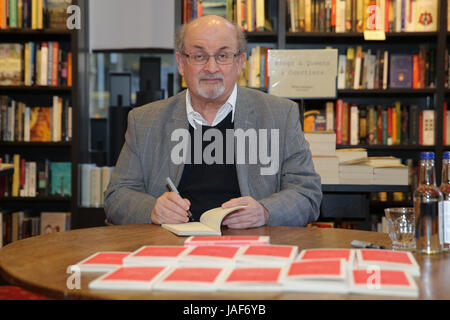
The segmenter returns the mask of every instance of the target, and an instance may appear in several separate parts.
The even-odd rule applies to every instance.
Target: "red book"
[[[237,246],[246,245],[265,245],[269,244],[270,236],[191,236],[185,240],[184,244],[185,246],[196,245],[239,245]]]
[[[200,265],[219,266],[230,265],[234,264],[237,256],[239,256],[244,249],[244,247],[234,246],[204,246],[200,245],[188,248],[190,249],[179,261],[179,265]]]
[[[159,290],[191,291],[215,291],[218,283],[222,280],[225,269],[220,267],[184,267],[180,266],[169,270],[167,274],[157,283],[155,284],[154,289]]]
[[[133,252],[128,256],[124,259],[123,264],[127,266],[144,265],[150,266],[155,265],[168,265],[177,263],[181,257],[185,255],[189,251],[189,247],[179,246],[142,246],[142,247]]]
[[[21,158],[20,161],[20,188],[22,188],[25,184],[25,172],[26,160],[23,158]]]
[[[282,271],[282,267],[240,267],[229,270],[229,271],[219,289],[221,290],[244,291],[255,291],[259,292],[264,291],[281,291],[283,287],[280,281]]]
[[[389,32],[389,6],[390,8],[389,0],[385,0],[385,7],[384,20],[385,24],[384,29],[385,32]]]
[[[113,270],[123,265],[123,259],[128,256],[131,252],[116,252],[109,251],[105,252],[98,252],[92,255],[76,264],[80,269],[80,271],[85,272],[105,272]]]
[[[388,145],[392,145],[393,129],[393,109],[392,107],[388,107],[387,112],[388,110],[388,125],[387,129],[388,135]]]
[[[331,24],[330,22],[331,27],[336,27],[336,0],[332,0],[331,13]]]
[[[115,290],[151,290],[154,283],[162,277],[167,270],[167,267],[161,266],[139,266],[137,267],[122,267],[112,271],[89,283],[89,289]]]
[[[51,69],[52,73],[52,78],[51,76],[52,81],[51,85],[53,86],[57,86],[58,84],[58,75],[59,55],[59,43],[55,41],[54,41],[52,45],[52,62],[51,60],[52,65]]]
[[[414,54],[413,57],[413,74],[412,72],[413,78],[413,87],[414,89],[421,88],[420,77],[419,55],[418,54]]]
[[[418,297],[418,288],[410,274],[402,270],[395,270],[371,268],[369,269],[360,269],[352,270],[350,277],[350,293],[359,293],[373,295],[406,296],[411,297]]]
[[[333,292],[344,293],[348,292],[347,279],[347,264],[344,259],[320,259],[318,260],[304,260],[292,263],[289,267],[283,270],[282,282],[286,291],[311,292]]]
[[[357,267],[360,268],[377,266],[385,269],[402,270],[410,272],[414,276],[420,276],[420,269],[414,257],[411,252],[405,251],[379,250],[381,249],[356,249]]]
[[[267,245],[259,246],[248,246],[236,260],[237,264],[265,265],[271,265],[282,266],[291,263],[297,256],[298,246],[278,245]]]
[[[343,259],[351,265],[354,260],[354,249],[343,249],[325,248],[322,249],[306,249],[301,251],[296,261],[309,260],[337,259]]]

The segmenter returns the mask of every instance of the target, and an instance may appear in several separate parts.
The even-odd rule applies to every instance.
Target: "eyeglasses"
[[[182,53],[183,55],[187,57],[187,61],[191,64],[198,65],[206,65],[211,57],[214,57],[216,63],[220,65],[228,65],[233,63],[236,56],[240,55],[239,51],[238,53],[221,53],[213,55],[211,55],[204,53],[191,53],[193,54]]]

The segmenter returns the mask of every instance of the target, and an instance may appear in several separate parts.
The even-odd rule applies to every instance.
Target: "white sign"
[[[275,95],[288,98],[336,98],[336,83],[337,71],[338,49],[306,49],[304,50],[290,49],[288,50],[269,50],[268,66],[269,84],[269,93]]]

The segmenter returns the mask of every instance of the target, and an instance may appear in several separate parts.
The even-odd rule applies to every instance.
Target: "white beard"
[[[225,88],[224,87],[223,81],[223,76],[219,76],[222,80],[222,81],[213,87],[208,86],[207,88],[203,87],[202,88],[201,79],[206,78],[208,78],[208,76],[203,76],[199,78],[198,93],[200,96],[206,99],[215,99],[217,98],[224,93]],[[210,76],[213,77],[218,77],[216,76]]]

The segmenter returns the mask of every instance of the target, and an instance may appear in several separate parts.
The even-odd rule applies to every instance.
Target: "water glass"
[[[397,208],[385,208],[385,215],[388,228],[389,235],[392,241],[392,250],[415,250],[416,246],[415,233],[415,213],[414,208],[410,207],[401,207]]]

